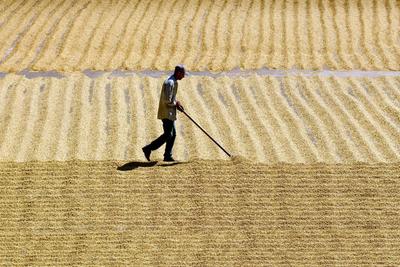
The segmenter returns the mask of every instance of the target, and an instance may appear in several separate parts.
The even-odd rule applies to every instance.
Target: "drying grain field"
[[[396,266],[400,260],[400,234],[398,222],[400,218],[399,176],[400,168],[399,164],[283,164],[273,165],[255,164],[236,157],[233,161],[207,161],[197,160],[170,166],[133,163],[117,170],[123,162],[101,161],[0,163],[1,186],[0,199],[3,208],[0,212],[1,242],[0,258],[5,266],[187,266],[314,266],[318,265],[325,266],[365,266],[377,263],[387,266]]]
[[[363,78],[313,77],[294,76],[278,77],[253,75],[246,77],[190,77],[181,81],[178,95],[192,116],[233,154],[243,156],[256,162],[267,163],[287,162],[296,163],[306,163],[395,162],[400,160],[400,91],[400,77]],[[109,73],[93,79],[83,74],[72,74],[62,78],[45,77],[30,79],[20,75],[10,74],[0,80],[0,125],[0,159],[8,161],[55,160],[71,160],[75,159],[94,160],[140,160],[144,158],[140,148],[162,133],[162,123],[156,119],[161,85],[165,77],[155,78],[136,75],[117,77]],[[177,123],[178,135],[175,150],[176,156],[185,161],[193,158],[214,159],[225,159],[226,155],[183,115],[179,114]],[[162,150],[154,152],[154,158],[162,159]]]
[[[136,0],[113,1],[103,0],[5,0],[0,2],[0,266],[316,266],[372,266],[377,265],[394,266],[400,262],[400,32],[400,2],[396,0],[347,1],[311,0],[299,1],[277,0],[198,1]],[[179,82],[178,96],[189,114],[235,156],[229,159],[198,129],[183,114],[178,115],[174,156],[181,161],[172,164],[162,163],[162,150],[152,153],[153,162],[144,162],[141,147],[162,133],[161,123],[156,119],[161,84],[176,63],[183,63],[189,71],[187,77]]]
[[[252,69],[264,67],[283,69],[297,68],[304,69],[373,69],[400,70],[400,4],[398,0],[348,1],[311,0],[303,1],[257,1],[166,0],[115,1],[105,0],[76,0],[72,1],[58,0],[29,1],[17,0],[5,0],[0,3],[0,71],[15,71],[27,68],[37,70],[54,69],[68,71],[91,69],[103,70],[124,69],[137,70],[148,69],[169,70],[178,62],[184,63],[190,70],[211,70],[216,71],[238,67]]]

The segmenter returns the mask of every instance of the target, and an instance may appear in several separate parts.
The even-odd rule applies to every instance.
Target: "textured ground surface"
[[[103,161],[0,163],[0,247],[0,258],[5,266],[103,265],[114,266],[156,266],[197,265],[206,266],[317,265],[376,265],[395,266],[400,260],[400,210],[399,206],[400,168],[399,164],[343,164],[339,165],[317,164],[306,165],[296,164],[264,165],[247,162],[240,158],[227,161],[208,161],[196,160],[175,165],[170,165],[134,162]]]
[[[400,2],[396,0],[354,1],[309,0],[305,1],[223,1],[143,0],[135,1],[81,0],[66,1],[0,0],[0,266],[278,266],[333,266],[396,266],[400,261],[400,193]],[[161,83],[176,63],[184,63],[192,74],[180,82],[178,96],[190,114],[236,157],[230,160],[213,144],[185,117],[179,115],[174,156],[183,161],[178,164],[144,163],[140,148],[161,133],[161,125],[156,116]],[[152,154],[154,160],[162,158],[162,150]]]
[[[400,70],[400,2],[395,0],[351,1],[308,0],[304,1],[257,1],[166,0],[162,1],[144,0],[137,1],[83,0],[66,1],[58,0],[35,1],[35,0],[0,1],[0,71],[15,71],[27,68],[41,70],[124,69],[170,69],[178,62],[184,63],[190,70],[225,70],[237,67],[252,69],[263,67],[285,69],[296,67],[302,69],[377,69]]]
[[[180,82],[178,96],[193,117],[232,154],[244,156],[256,162],[272,163],[281,162],[302,162],[306,163],[321,162],[335,163],[366,162],[395,162],[400,160],[400,77],[359,78],[311,77],[290,76],[276,77],[252,75],[247,77],[190,77]],[[136,75],[128,77],[115,77],[104,75],[93,79],[81,74],[72,74],[60,79],[54,78],[41,78],[27,79],[22,76],[10,74],[0,80],[0,97],[0,160],[7,161],[51,160],[81,159],[92,160],[118,159],[123,160],[144,160],[141,147],[162,133],[161,123],[156,118],[161,85],[164,78],[141,77]],[[214,159],[223,159],[227,157],[191,122],[181,114],[177,123],[178,135],[174,149],[177,159],[188,160],[193,158]],[[154,158],[162,157],[163,150],[154,153]]]

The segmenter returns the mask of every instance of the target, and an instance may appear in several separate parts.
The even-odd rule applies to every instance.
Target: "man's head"
[[[177,80],[182,80],[180,79],[184,78],[185,74],[185,69],[183,65],[177,65],[175,68],[174,75]]]

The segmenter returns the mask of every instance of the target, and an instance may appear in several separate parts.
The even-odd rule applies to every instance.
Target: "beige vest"
[[[163,83],[160,97],[158,113],[157,119],[163,119],[176,120],[176,96],[178,87],[178,83],[172,76],[167,79]]]

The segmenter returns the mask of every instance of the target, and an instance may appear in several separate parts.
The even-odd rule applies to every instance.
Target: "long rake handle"
[[[195,121],[184,111],[182,111],[191,121],[207,135],[216,145],[220,148],[230,157],[231,157],[231,154],[230,154],[216,141],[202,128],[199,124]]]

